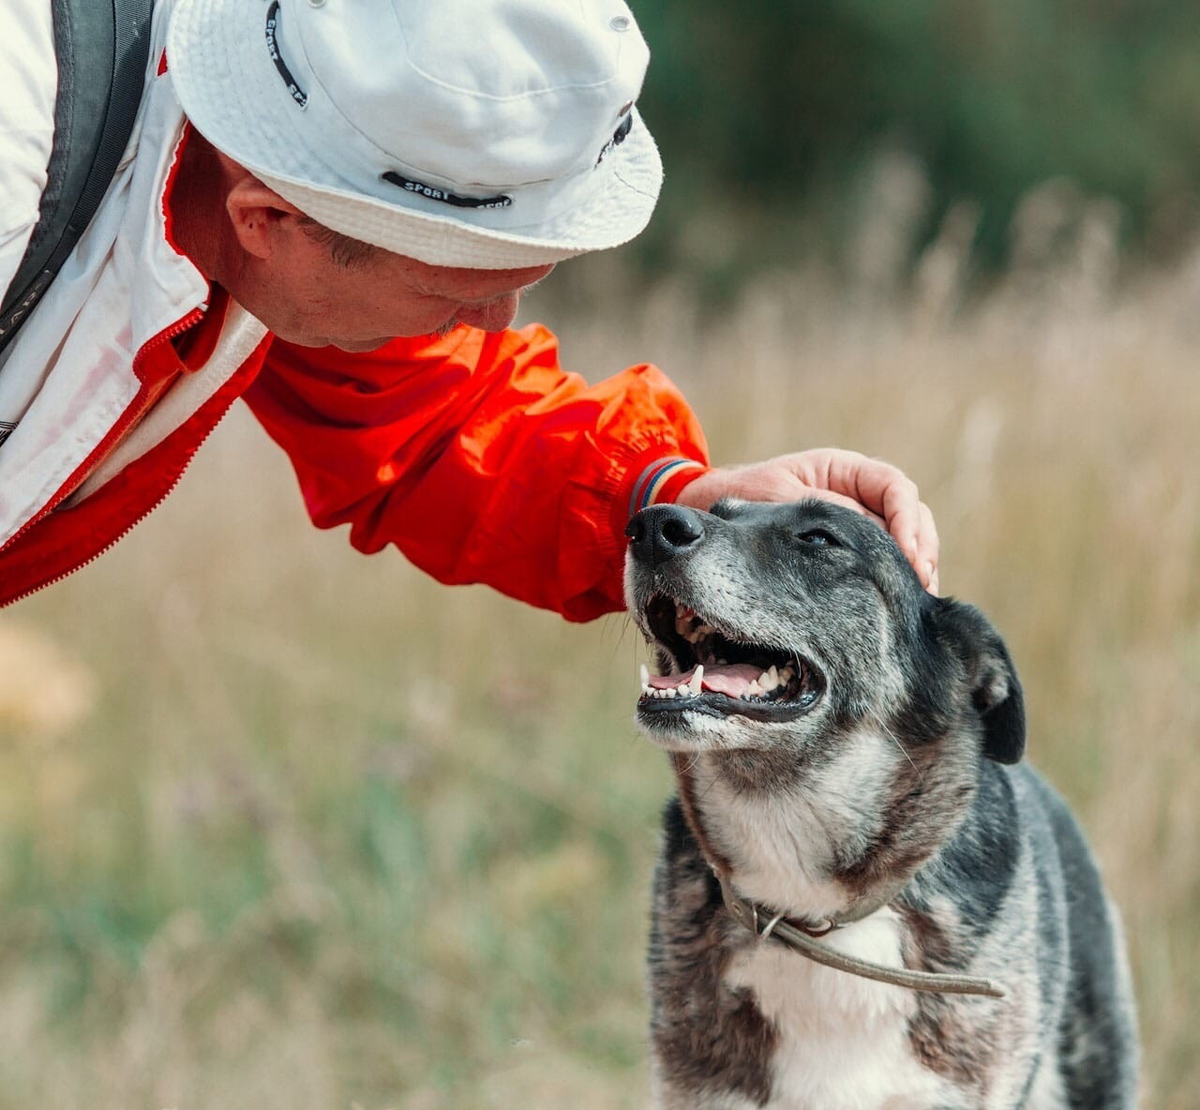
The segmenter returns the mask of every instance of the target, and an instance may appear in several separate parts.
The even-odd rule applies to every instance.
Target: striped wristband
[[[708,467],[691,459],[680,457],[669,457],[655,461],[643,471],[634,486],[629,505],[629,517],[651,504],[672,499],[686,482],[698,476],[694,471],[706,471]]]

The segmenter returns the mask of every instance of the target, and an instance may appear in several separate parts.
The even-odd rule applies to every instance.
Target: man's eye
[[[823,530],[816,529],[802,533],[797,536],[798,541],[803,544],[816,547],[823,546],[841,546],[835,536]]]

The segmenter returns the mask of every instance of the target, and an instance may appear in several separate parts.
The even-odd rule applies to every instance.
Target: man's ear
[[[947,599],[938,599],[938,617],[943,633],[949,637],[955,650],[966,665],[971,686],[971,698],[984,730],[983,751],[988,758],[1003,764],[1014,764],[1020,761],[1025,749],[1026,727],[1023,691],[1009,652],[999,634],[982,612],[972,606]]]
[[[231,187],[226,199],[226,210],[236,237],[243,250],[260,259],[270,258],[277,246],[277,236],[284,221],[292,221],[303,215],[301,211],[252,175],[246,174]]]

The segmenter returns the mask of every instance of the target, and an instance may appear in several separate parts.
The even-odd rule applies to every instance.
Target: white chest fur
[[[916,1110],[938,1105],[955,1105],[956,1092],[915,1058],[906,1035],[909,1020],[916,1008],[912,991],[821,966],[780,944],[767,941],[735,960],[727,973],[727,985],[752,991],[759,1009],[777,1030],[778,1038],[773,1064],[773,1094],[767,1110]],[[901,967],[899,921],[891,910],[885,909],[830,936],[824,942],[840,951],[887,966]]]
[[[841,740],[837,759],[813,771],[786,790],[750,794],[731,784],[712,760],[701,757],[690,771],[702,823],[718,849],[732,867],[736,889],[741,896],[797,917],[815,920],[845,912],[849,907],[850,891],[822,875],[828,871],[834,844],[849,859],[865,850],[877,832],[886,797],[894,784],[897,755],[894,744],[871,729],[860,729]]]

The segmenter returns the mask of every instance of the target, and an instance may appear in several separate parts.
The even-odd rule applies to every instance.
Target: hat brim
[[[178,98],[189,120],[215,147],[247,169],[307,215],[337,232],[428,264],[469,268],[504,269],[536,266],[619,245],[635,237],[647,225],[661,188],[662,168],[657,148],[635,108],[633,125],[624,141],[610,151],[594,172],[606,175],[579,203],[542,222],[515,229],[486,228],[457,217],[420,211],[364,194],[309,150],[293,101],[282,87],[268,55],[261,25],[266,7],[248,0],[232,5],[222,0],[177,0],[169,26],[167,48],[170,76]]]

